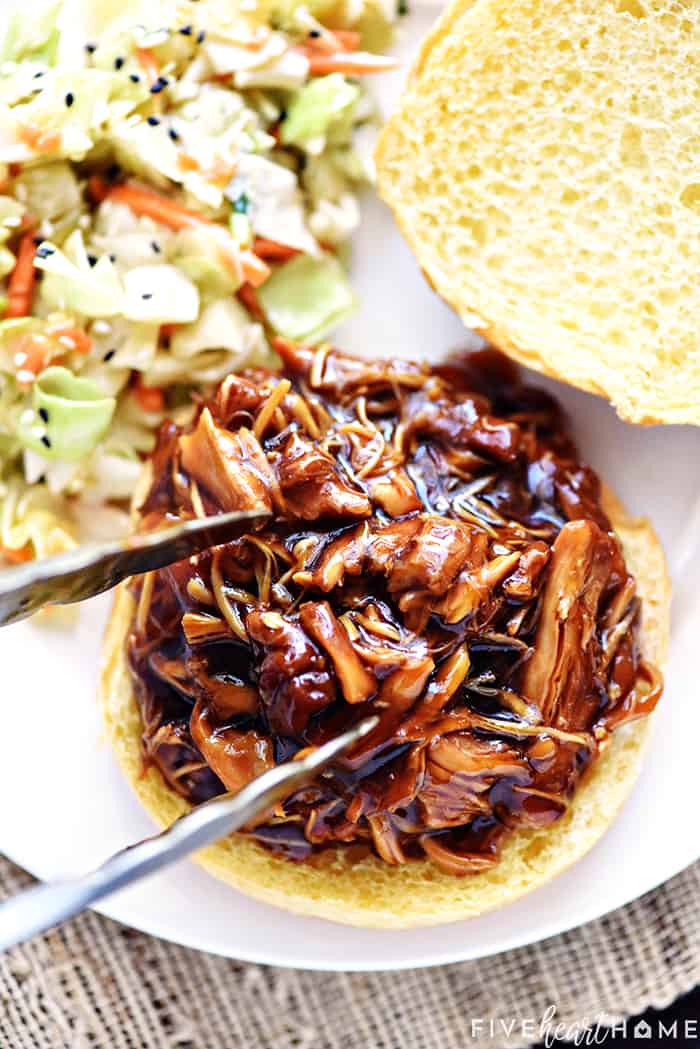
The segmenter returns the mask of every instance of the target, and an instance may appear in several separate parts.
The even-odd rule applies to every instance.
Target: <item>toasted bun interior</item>
[[[507,839],[499,865],[485,873],[459,878],[441,872],[427,860],[392,868],[375,856],[349,864],[342,849],[324,851],[316,862],[299,864],[276,856],[246,837],[234,836],[200,852],[194,857],[206,870],[251,896],[296,913],[307,914],[357,926],[398,928],[436,924],[471,917],[506,904],[544,883],[579,859],[604,833],[630,791],[640,767],[648,726],[645,720],[623,727],[614,734],[611,745],[581,784],[569,812],[551,828],[516,832]],[[119,589],[106,635],[100,689],[105,724],[120,766],[147,810],[160,825],[166,825],[188,810],[188,804],[168,787],[159,771],[152,767],[143,775],[140,742],[142,727],[125,655],[125,642],[132,623],[133,602],[126,588]],[[669,591],[664,554],[648,521],[628,517],[608,492],[603,503],[623,543],[629,567],[635,575],[644,604],[642,638],[646,658],[663,665],[667,643]]]
[[[621,416],[633,422],[700,423],[700,339],[696,322],[700,307],[700,275],[694,263],[700,230],[697,115],[700,92],[700,6],[671,0],[454,0],[426,39],[399,109],[382,134],[377,153],[378,184],[431,283],[468,323],[522,363],[612,400]]]

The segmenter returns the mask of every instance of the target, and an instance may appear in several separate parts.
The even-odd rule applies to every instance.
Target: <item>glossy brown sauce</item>
[[[490,350],[432,369],[402,362],[358,361],[325,347],[314,351],[280,342],[281,371],[256,370],[228,378],[185,431],[165,423],[153,459],[153,484],[140,512],[144,529],[173,517],[266,506],[275,516],[266,529],[133,583],[138,604],[128,652],[143,719],[143,754],[178,792],[196,804],[225,789],[235,790],[272,765],[333,736],[372,711],[380,716],[379,727],[315,784],[290,796],[265,824],[248,829],[265,846],[293,858],[322,863],[326,847],[342,845],[354,857],[373,851],[390,864],[426,856],[448,873],[468,874],[496,864],[503,837],[514,827],[550,824],[565,812],[581,777],[619,724],[650,712],[661,693],[661,676],[641,659],[638,644],[640,601],[601,503],[599,480],[578,458],[557,404],[546,395],[522,385],[512,367]]]

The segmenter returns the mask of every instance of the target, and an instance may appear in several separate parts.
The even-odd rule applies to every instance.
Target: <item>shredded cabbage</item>
[[[340,124],[345,128],[351,115],[360,92],[358,86],[351,83],[339,72],[330,75],[311,80],[298,91],[290,104],[286,118],[281,127],[281,139],[284,144],[303,146],[311,141],[316,143],[314,152],[321,152],[326,137]]]
[[[340,263],[330,255],[316,259],[303,255],[299,255],[276,270],[258,291],[259,300],[269,322],[277,333],[292,339],[313,342],[319,340],[349,315],[357,305]]]
[[[9,16],[0,46],[0,541],[4,549],[38,556],[72,542],[82,530],[81,516],[114,525],[136,488],[143,456],[153,449],[156,428],[165,417],[185,418],[193,409],[193,395],[205,394],[230,371],[273,359],[266,332],[313,341],[327,334],[355,305],[342,264],[343,246],[359,222],[358,191],[371,169],[354,147],[375,122],[373,106],[357,81],[331,69],[317,76],[318,56],[332,54],[328,25],[361,33],[363,51],[382,36],[393,17],[392,0],[252,0],[244,5],[222,0],[50,0]]]
[[[41,454],[47,459],[58,459],[69,462],[77,461],[92,451],[107,431],[113,415],[116,403],[114,397],[105,397],[99,386],[89,380],[77,377],[66,368],[55,366],[45,370],[33,385],[33,408],[26,411],[19,419],[18,433],[23,445]]]
[[[47,240],[39,246],[35,266],[47,275],[42,285],[42,297],[53,307],[59,309],[71,309],[91,318],[110,317],[125,311],[125,298],[124,289],[110,257],[103,254],[93,265],[88,257],[81,230],[76,230],[66,241],[62,250]]]

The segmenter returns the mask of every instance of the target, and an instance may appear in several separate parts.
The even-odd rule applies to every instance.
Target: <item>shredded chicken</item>
[[[134,582],[138,605],[128,649],[142,715],[144,755],[183,796],[196,803],[225,790],[238,790],[262,771],[330,738],[372,711],[379,725],[317,783],[290,796],[248,831],[263,845],[297,861],[329,846],[370,851],[392,866],[423,858],[460,877],[495,865],[505,836],[519,826],[546,826],[565,813],[582,775],[618,725],[651,711],[661,692],[661,677],[639,655],[640,601],[601,503],[597,476],[579,462],[556,403],[521,385],[512,367],[484,353],[434,369],[403,362],[354,360],[325,345],[314,350],[277,339],[283,370],[256,369],[227,378],[184,430],[164,423],[153,458],[152,484],[141,511],[143,528],[156,528],[167,518],[265,506],[275,515],[260,531]]]
[[[191,477],[203,485],[224,511],[259,509],[272,509],[273,501],[280,505],[275,478],[259,442],[251,431],[242,426],[234,434],[215,424],[209,409],[205,407],[193,432],[180,438],[179,446],[182,464]]]

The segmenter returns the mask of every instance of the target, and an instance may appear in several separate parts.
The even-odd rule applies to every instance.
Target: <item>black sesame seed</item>
[[[47,424],[49,420],[49,413],[45,407],[41,407],[39,410],[39,415],[42,420]]]
[[[104,354],[103,359],[105,363],[110,361],[114,357],[116,353],[116,349],[111,349]]]
[[[105,174],[108,180],[112,181],[118,178],[121,173],[121,169],[119,165],[113,162],[106,170]]]
[[[147,301],[148,300],[152,299],[153,296],[152,293],[142,293],[142,299]]]
[[[44,76],[45,75],[44,71],[37,71],[33,76],[34,79],[36,79]]]
[[[141,79],[140,75],[138,74],[132,73],[129,77],[130,81],[134,83],[139,83]]]
[[[181,35],[188,36],[192,35],[193,28],[192,25],[188,25],[181,27],[178,31]]]
[[[48,448],[51,448],[51,442],[48,436],[44,434],[41,438],[41,441],[44,446]]]
[[[38,248],[36,252],[36,256],[42,259],[46,258],[54,254],[56,249],[48,245],[43,245]]]
[[[162,249],[158,242],[154,240],[154,241],[151,242],[151,247],[155,254],[160,254]]]
[[[155,126],[159,125],[160,121],[157,117],[153,116],[149,116],[147,119],[147,123],[151,126]]]
[[[93,54],[97,49],[97,43],[85,43],[85,49],[89,54]]]
[[[313,29],[309,31],[309,37],[314,38],[320,38],[321,34],[320,30],[316,29]]]
[[[74,96],[72,92],[68,92],[65,96],[65,105],[70,108],[74,102]]]
[[[161,92],[166,85],[167,87],[167,81],[163,82],[163,78],[158,77],[160,78],[150,85],[150,93],[157,94]]]
[[[173,142],[177,142],[180,137],[176,130],[173,128],[168,128],[168,134],[170,138]]]
[[[87,257],[88,262],[90,266],[90,267],[94,267],[97,263],[98,260],[97,256],[96,256],[92,254],[88,254]]]
[[[235,213],[246,215],[248,213],[249,205],[249,198],[245,193],[241,193],[233,203],[232,207]]]
[[[117,257],[115,254],[111,253],[108,257],[110,261],[110,262],[115,263],[117,259]]]
[[[200,30],[197,35],[196,40],[198,44],[202,44],[206,37],[206,34],[204,30]]]
[[[43,242],[44,238],[40,236],[36,236],[32,238],[32,241],[35,246],[38,246]]]
[[[287,117],[287,113],[286,109],[282,109],[279,114],[278,120],[281,121],[279,122],[284,121]]]
[[[408,4],[403,0],[398,0],[397,10],[398,16],[406,16],[409,12]]]
[[[125,61],[124,57],[118,56],[114,61],[114,66],[117,71],[121,69],[124,65]]]

